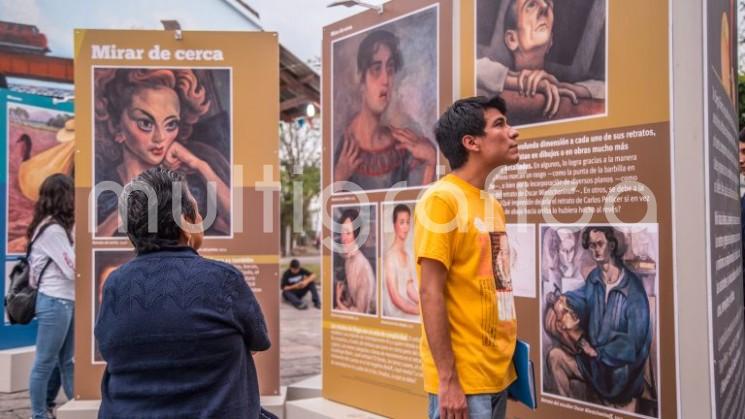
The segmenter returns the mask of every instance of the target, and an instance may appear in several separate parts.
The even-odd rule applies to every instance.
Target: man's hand
[[[573,104],[577,105],[578,101],[576,95],[573,91],[566,88],[560,87],[555,84],[550,82],[547,80],[542,80],[538,86],[538,91],[546,96],[546,103],[543,110],[543,115],[550,119],[555,116],[559,109],[561,96],[569,97]]]
[[[560,320],[560,329],[564,331],[569,331],[578,329],[580,323],[579,319],[576,315],[571,309],[567,309],[561,317]]]
[[[539,90],[539,86],[541,82],[546,81],[557,86],[559,83],[555,76],[543,70],[538,70],[524,69],[519,71],[517,77],[519,94],[523,96],[534,96]]]
[[[453,376],[449,379],[440,381],[438,396],[440,417],[443,419],[468,419],[469,415],[466,397],[458,380],[457,376]]]
[[[309,275],[305,276],[301,282],[302,285],[301,288],[305,288],[307,286],[315,280],[315,275],[316,274],[312,273]]]
[[[586,339],[582,338],[580,340],[578,344],[583,352],[589,356],[593,358],[597,357],[598,356],[597,352],[590,344]]]
[[[560,83],[556,77],[549,73],[543,70],[536,70],[524,69],[516,73],[512,72],[509,74],[516,79],[517,91],[521,96],[532,97],[537,93],[544,94],[546,101],[543,111],[544,116],[550,119],[554,117],[559,109],[561,96],[568,97],[575,106],[578,102],[576,92],[564,83]],[[516,87],[510,81],[508,76],[507,87]]]
[[[283,291],[291,291],[302,288],[301,287],[302,283],[296,283],[294,284],[283,287]]]

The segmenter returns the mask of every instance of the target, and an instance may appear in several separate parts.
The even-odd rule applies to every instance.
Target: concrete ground
[[[281,385],[287,385],[321,373],[321,310],[314,309],[310,303],[310,294],[305,297],[308,301],[310,308],[306,310],[298,310],[286,303],[280,303],[280,367]],[[31,416],[28,390],[14,393],[0,393],[0,419],[27,419]],[[64,396],[60,396],[60,402],[64,403]]]

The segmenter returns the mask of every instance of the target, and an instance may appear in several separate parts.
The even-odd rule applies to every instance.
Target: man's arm
[[[304,277],[300,283],[301,283],[303,288],[305,287],[312,282],[315,281],[316,276],[315,273],[312,273],[308,271],[306,271],[306,273]]]
[[[289,269],[283,273],[280,284],[280,287],[282,291],[286,291],[290,290],[292,285],[289,284],[289,277],[290,273]]]
[[[283,291],[287,291],[305,288],[309,284],[315,279],[315,274],[309,274],[311,275],[305,277],[296,283],[291,285],[289,285],[283,288]]]
[[[420,299],[422,312],[422,319],[428,344],[437,370],[439,381],[438,395],[440,408],[440,416],[444,418],[468,418],[468,412],[466,399],[457,374],[451,341],[450,329],[445,304],[444,291],[447,275],[447,269],[441,262],[423,257],[420,261],[421,269]]]
[[[597,360],[609,368],[620,368],[638,361],[641,355],[648,356],[651,339],[649,303],[645,296],[630,294],[621,315],[627,318],[627,326],[625,330],[615,330],[611,331],[607,342],[594,348],[597,352]]]
[[[288,279],[291,274],[288,270],[283,277],[281,287],[282,291],[289,291],[304,288],[315,279],[315,274],[304,269],[299,273],[304,276],[301,280],[294,284],[288,284]]]
[[[283,291],[290,291],[302,288],[303,287],[303,283],[301,282],[296,283],[291,285],[288,285],[282,288]]]

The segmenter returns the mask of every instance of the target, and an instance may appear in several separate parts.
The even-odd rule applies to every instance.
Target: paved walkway
[[[282,385],[287,385],[321,373],[321,310],[314,309],[311,304],[309,309],[300,311],[295,309],[287,303],[280,303],[280,373]],[[12,393],[0,393],[0,419],[27,419],[31,417],[29,395],[27,391]],[[64,400],[63,396],[59,397]],[[310,298],[309,294],[306,298]]]
[[[281,385],[287,385],[321,373],[321,352],[322,338],[321,334],[322,320],[321,310],[312,307],[309,293],[306,297],[309,306],[308,310],[298,310],[289,304],[280,302],[280,365]],[[324,295],[319,285],[319,294]]]

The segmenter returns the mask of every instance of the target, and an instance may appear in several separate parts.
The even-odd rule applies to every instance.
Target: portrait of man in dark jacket
[[[563,293],[556,292],[550,297],[544,317],[544,325],[547,332],[557,343],[548,353],[546,362],[559,396],[594,402],[626,412],[641,413],[640,399],[648,382],[645,375],[652,347],[653,333],[649,301],[642,279],[623,261],[622,234],[612,227],[590,226],[581,231],[582,245],[596,265],[586,276],[584,285],[577,289]]]

